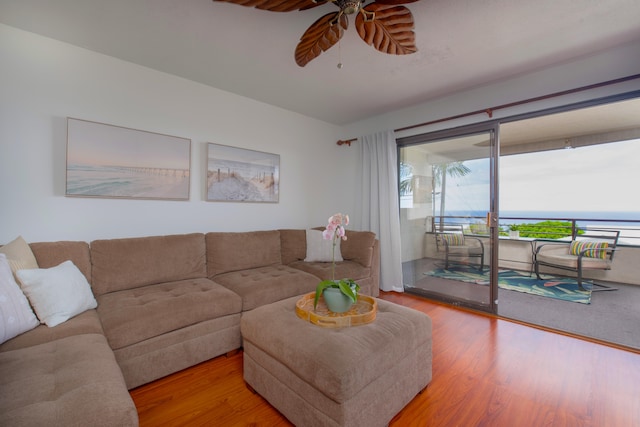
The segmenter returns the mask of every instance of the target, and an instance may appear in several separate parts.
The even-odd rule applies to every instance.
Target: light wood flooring
[[[389,426],[466,426],[540,426],[623,427],[640,426],[640,354],[607,346],[493,317],[432,302],[416,296],[394,293],[382,293],[381,298],[425,312],[433,320],[433,379],[429,386],[402,410],[391,422]],[[248,389],[242,378],[242,351],[230,356],[222,356],[130,391],[138,410],[141,426],[287,426],[292,425],[262,398]]]

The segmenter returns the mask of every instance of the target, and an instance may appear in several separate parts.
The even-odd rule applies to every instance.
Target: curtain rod
[[[489,108],[474,111],[439,119],[395,129],[394,132],[398,132],[434,124],[457,119],[485,113],[492,119],[494,111],[517,106],[561,96],[575,93],[592,89],[624,82],[640,78],[640,74],[636,74],[629,76],[620,78],[590,85],[553,93],[510,103],[504,104]],[[340,146],[345,144],[350,146],[352,142],[357,141],[357,137],[346,140],[338,140],[336,144]]]

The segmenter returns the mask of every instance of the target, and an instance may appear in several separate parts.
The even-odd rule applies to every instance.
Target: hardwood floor
[[[433,379],[430,385],[401,411],[390,423],[391,427],[418,426],[594,426],[640,426],[640,354],[610,347],[492,317],[439,304],[412,295],[382,292],[381,298],[425,312],[433,319]],[[131,394],[138,409],[141,426],[288,426],[292,425],[263,399],[249,390],[242,380],[242,351],[229,357],[222,356],[133,390]]]

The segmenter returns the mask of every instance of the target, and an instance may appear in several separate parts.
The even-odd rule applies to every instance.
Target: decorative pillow
[[[586,250],[583,256],[588,257],[594,258],[605,259],[607,255],[608,242],[596,241],[581,240],[577,241],[572,241],[570,247],[570,255],[579,255],[582,251]]]
[[[448,246],[464,246],[464,235],[460,233],[442,233],[441,236],[442,240],[448,244]]]
[[[36,269],[18,270],[17,274],[23,291],[33,306],[40,321],[50,327],[55,326],[89,309],[97,308],[97,304],[90,287],[85,277],[71,261],[65,261],[57,266],[46,269]]]
[[[335,253],[333,253],[333,241],[324,239],[320,230],[306,230],[306,255],[305,262],[332,262],[334,259],[336,262],[343,261],[340,249],[340,245],[341,239],[336,240]]]
[[[28,303],[29,302],[16,282],[5,254],[0,253],[0,344],[38,326],[39,322]]]
[[[5,254],[9,262],[9,264],[14,275],[15,275],[17,270],[24,269],[36,269],[39,267],[35,257],[31,249],[25,240],[20,236],[0,248],[0,253]]]

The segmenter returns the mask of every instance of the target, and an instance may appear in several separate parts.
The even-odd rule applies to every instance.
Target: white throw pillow
[[[22,269],[34,269],[38,268],[38,265],[34,255],[31,249],[25,240],[20,236],[9,243],[1,247],[0,248],[0,252],[6,255],[12,272],[15,276],[16,271]]]
[[[23,291],[33,306],[40,321],[50,327],[55,326],[89,309],[97,308],[97,304],[89,284],[84,276],[72,261],[65,261],[57,266],[46,269],[39,269],[19,270],[17,274]]]
[[[306,255],[305,262],[332,262],[333,258],[332,259],[333,244],[332,240],[326,240],[323,238],[322,231],[318,230],[306,230]],[[336,241],[335,252],[335,262],[343,261],[340,249],[341,238]]]
[[[32,310],[26,297],[15,280],[5,253],[0,253],[0,344],[38,326],[39,322]]]

